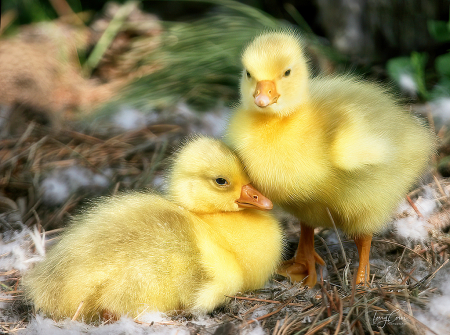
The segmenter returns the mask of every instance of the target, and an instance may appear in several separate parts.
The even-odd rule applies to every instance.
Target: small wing
[[[391,158],[396,146],[392,140],[395,136],[395,129],[399,114],[403,114],[392,98],[387,94],[383,88],[375,84],[362,81],[350,76],[335,76],[312,79],[310,88],[312,99],[318,114],[326,119],[326,128],[329,133],[330,143],[329,147],[332,164],[337,167],[346,170],[352,170],[362,168],[368,165],[375,165],[388,162]]]
[[[370,165],[376,165],[388,162],[393,150],[393,145],[388,137],[372,132],[368,129],[368,125],[363,122],[365,120],[353,120],[349,122],[341,123],[338,127],[333,141],[330,148],[330,154],[333,165],[341,169],[348,170],[355,170]]]

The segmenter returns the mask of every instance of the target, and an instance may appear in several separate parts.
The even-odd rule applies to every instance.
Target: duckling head
[[[281,116],[288,115],[299,105],[307,101],[308,97],[308,81],[309,75],[307,61],[302,51],[302,46],[298,35],[290,31],[264,33],[258,36],[247,46],[242,55],[243,70],[240,87],[242,104],[245,109],[258,111],[264,113],[274,113]]]
[[[247,208],[251,208],[263,210],[270,210],[273,206],[270,200],[265,197],[252,186],[242,164],[235,154],[221,141],[206,137],[196,137],[183,146],[174,156],[171,169],[168,178],[168,192],[171,199],[189,211],[196,213],[213,213],[237,211]]]

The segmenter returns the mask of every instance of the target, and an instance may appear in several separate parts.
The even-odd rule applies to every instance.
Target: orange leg
[[[304,284],[311,288],[317,283],[317,275],[315,267],[316,262],[322,265],[326,264],[323,260],[314,250],[314,229],[302,223],[301,224],[301,232],[299,244],[295,256],[290,260],[283,262],[277,272],[281,275],[285,276],[296,282],[301,282],[304,278],[308,276]]]
[[[362,235],[354,238],[358,250],[359,256],[359,265],[357,273],[356,284],[364,284],[369,281],[370,271],[369,256],[371,245],[372,235]]]

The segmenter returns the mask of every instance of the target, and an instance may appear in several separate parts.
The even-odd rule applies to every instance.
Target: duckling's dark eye
[[[250,72],[246,70],[247,79],[248,77],[250,80],[251,76],[250,73],[248,73]]]
[[[223,178],[219,178],[215,179],[215,182],[220,186],[225,186],[229,184],[227,180]]]
[[[288,70],[284,73],[284,77],[285,75],[286,77],[290,75],[291,71],[290,69]]]

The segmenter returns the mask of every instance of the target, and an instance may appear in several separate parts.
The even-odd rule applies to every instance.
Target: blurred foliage
[[[233,0],[202,0],[206,3],[218,5],[213,11],[202,18],[191,22],[163,22],[163,31],[161,37],[161,45],[146,59],[138,60],[143,64],[156,64],[161,68],[153,73],[139,78],[122,91],[120,99],[104,107],[105,112],[119,105],[126,105],[142,110],[163,109],[182,101],[193,107],[196,111],[206,111],[221,103],[229,106],[237,101],[240,76],[242,69],[240,62],[240,55],[244,46],[258,34],[265,30],[284,29],[298,29],[285,21],[279,20],[256,8]],[[298,23],[304,38],[306,40],[328,58],[338,62],[344,62],[344,58],[316,37],[296,9],[291,6],[289,11]]]
[[[435,77],[438,79],[434,81],[434,85],[431,89],[427,89],[426,72],[428,57],[427,53],[412,52],[410,57],[398,57],[390,59],[387,64],[387,71],[392,80],[400,86],[403,84],[401,82],[403,74],[409,76],[413,79],[416,86],[418,94],[422,99],[427,100],[450,96],[450,51],[435,58],[434,63]],[[442,21],[428,20],[428,29],[431,36],[439,42],[450,42],[450,19],[448,22]]]
[[[440,42],[446,42],[450,41],[450,19],[449,22],[434,20],[429,20],[428,23],[428,30],[432,37],[436,40]]]
[[[167,107],[178,101],[183,101],[200,111],[217,106],[219,99],[228,103],[238,98],[237,90],[241,69],[239,58],[243,46],[264,29],[274,29],[282,27],[283,23],[256,9],[234,1],[223,0],[210,1],[221,6],[212,14],[207,15],[203,18],[189,23],[179,22],[163,22],[164,31],[161,36],[161,44],[149,58],[140,61],[144,63],[154,63],[160,65],[160,70],[148,75],[141,77],[128,86],[122,93],[119,103],[129,105],[144,110]],[[118,105],[116,100],[112,105]]]
[[[163,28],[154,51],[142,57],[137,52],[118,55],[136,66],[149,66],[155,69],[154,73],[144,74],[120,91],[115,100],[103,106],[99,112],[94,115],[110,114],[120,106],[124,105],[144,111],[167,108],[181,102],[185,102],[196,110],[203,111],[224,103],[229,106],[238,99],[238,90],[241,67],[239,59],[243,48],[256,34],[268,29],[277,29],[289,26],[286,21],[279,20],[256,8],[233,0],[203,0],[202,2],[215,7],[199,19],[188,22],[161,22]],[[105,32],[85,57],[83,53],[79,53],[86,77],[95,72],[99,64],[114,38],[124,29],[124,18],[118,14],[110,22]],[[27,20],[31,22],[54,19],[58,16],[53,6],[58,0],[7,0],[2,5],[5,10],[13,9],[23,15],[21,23]],[[306,22],[293,5],[285,8],[301,28],[310,45],[313,45],[329,58],[339,63],[343,58],[316,37]],[[150,37],[144,34],[129,34],[129,46],[155,44],[155,36]],[[74,13],[87,9],[82,7],[82,0],[67,0]],[[98,2],[94,2],[89,8],[94,8]],[[37,6],[39,10],[32,10],[33,6]],[[127,3],[120,8],[126,9]]]

